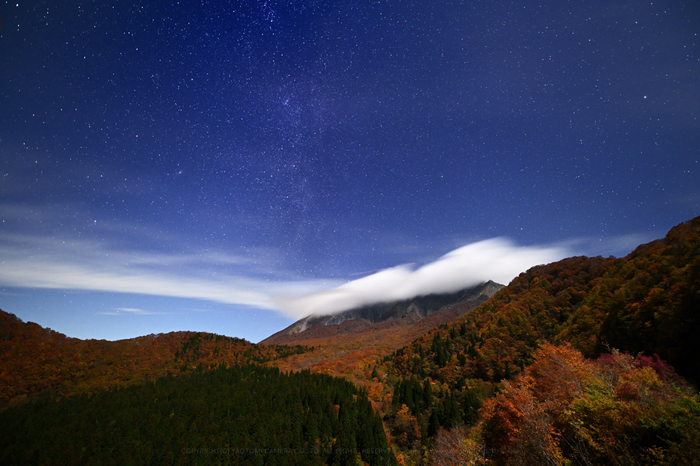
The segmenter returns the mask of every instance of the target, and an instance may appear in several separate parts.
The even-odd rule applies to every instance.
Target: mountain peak
[[[313,315],[305,317],[283,330],[265,339],[260,343],[273,344],[297,343],[302,340],[333,335],[339,333],[352,333],[366,330],[380,325],[403,324],[413,324],[435,314],[435,325],[451,321],[480,305],[500,290],[504,286],[491,281],[479,285],[463,289],[454,293],[434,294],[419,296],[404,300],[368,305],[330,315]]]

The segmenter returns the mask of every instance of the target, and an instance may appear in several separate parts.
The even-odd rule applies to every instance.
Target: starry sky
[[[0,4],[0,309],[74,337],[116,339],[177,330],[207,331],[259,341],[310,312],[333,311],[386,298],[441,291],[492,279],[505,283],[531,266],[573,255],[625,255],[639,244],[663,236],[672,226],[700,215],[700,5],[693,1],[385,1],[65,0],[59,2],[4,0]]]

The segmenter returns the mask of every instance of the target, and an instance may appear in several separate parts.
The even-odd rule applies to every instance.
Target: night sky
[[[531,266],[573,255],[625,255],[638,244],[663,236],[672,226],[700,215],[700,4],[694,1],[292,1],[16,1],[0,3],[0,309],[74,337],[116,339],[176,330],[207,331],[259,341],[309,312],[333,311],[370,301],[447,290],[490,279],[505,283]]]

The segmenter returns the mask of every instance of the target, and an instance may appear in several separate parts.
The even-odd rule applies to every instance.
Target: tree
[[[462,426],[459,426],[449,430],[445,429],[441,429],[434,439],[432,445],[429,457],[431,466],[462,466],[466,465],[473,466],[481,465],[485,464],[485,458],[473,440],[468,438],[466,428]]]

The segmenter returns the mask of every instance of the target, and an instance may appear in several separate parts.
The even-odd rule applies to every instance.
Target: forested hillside
[[[128,388],[66,398],[58,402],[48,398],[10,408],[0,413],[0,464],[182,464],[321,465],[325,464],[354,465],[360,462],[371,465],[397,464],[388,446],[381,420],[374,412],[366,395],[346,380],[304,372],[285,374],[276,369],[249,365],[227,368],[223,366],[207,371],[201,369],[180,377],[163,377],[152,383],[132,386]]]
[[[528,270],[478,309],[423,336],[385,360],[389,386],[393,388],[393,408],[385,418],[394,435],[413,459],[420,448],[434,448],[440,433],[459,425],[479,423],[479,434],[469,438],[501,464],[514,464],[515,458],[498,452],[523,447],[523,418],[552,433],[553,465],[574,459],[581,464],[616,464],[611,458],[618,452],[632,458],[619,464],[645,464],[644,458],[683,458],[689,444],[687,423],[700,422],[698,396],[676,372],[695,383],[700,379],[700,344],[696,336],[700,330],[700,217],[671,229],[666,238],[641,246],[624,259],[575,257]],[[533,369],[542,359],[564,351],[570,359],[560,363],[565,373],[577,373],[573,387],[566,382],[557,388],[569,397],[556,408],[547,401],[547,391],[541,388],[553,374],[544,375]],[[572,440],[557,430],[558,415],[566,411],[570,428],[582,435]],[[548,415],[536,419],[508,411],[512,408],[529,412],[542,408]],[[582,457],[568,441],[585,442],[592,463]],[[619,423],[614,416],[629,417],[628,424]],[[546,342],[573,345],[560,347],[547,346]],[[521,441],[511,444],[519,431]],[[527,404],[516,407],[516,398]],[[496,400],[483,401],[498,393]],[[570,417],[575,405],[578,415]]]
[[[267,364],[285,371],[309,369],[315,372],[345,377],[368,391],[375,407],[380,408],[388,399],[389,387],[372,375],[377,363],[394,351],[441,325],[450,322],[471,311],[487,300],[503,286],[491,281],[448,295],[432,295],[405,300],[379,304],[356,309],[339,314],[340,324],[333,323],[330,316],[314,317],[310,328],[305,325],[309,319],[303,319],[263,341],[272,343],[301,344],[314,347],[314,351],[301,353],[273,360]],[[306,328],[302,331],[292,331],[300,328]]]
[[[42,327],[34,323],[24,323],[13,315],[0,311],[0,401],[0,408],[22,400],[29,396],[45,391],[56,396],[67,396],[141,383],[167,375],[175,375],[189,371],[200,365],[210,367],[223,363],[229,365],[259,363],[311,350],[301,346],[265,346],[255,345],[241,339],[205,333],[185,332],[151,335],[121,341],[89,340],[75,339]]]

